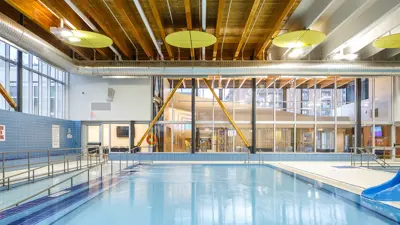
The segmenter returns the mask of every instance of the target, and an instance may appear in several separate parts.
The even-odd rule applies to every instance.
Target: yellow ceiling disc
[[[178,31],[180,32],[176,32],[169,34],[166,38],[166,42],[171,45],[176,47],[183,48],[197,48],[206,47],[212,45],[216,42],[216,37],[213,35],[205,32],[197,31]]]
[[[111,46],[113,43],[112,39],[102,34],[94,32],[79,30],[70,30],[73,35],[73,36],[63,38],[62,40],[68,44],[80,47],[89,48],[103,48]]]
[[[373,42],[373,46],[376,48],[400,48],[400,33],[396,33],[398,34],[394,34],[386,36],[379,38]]]
[[[300,48],[318,44],[322,42],[326,37],[327,36],[323,33],[318,31],[312,30],[298,30],[300,31],[289,32],[281,35],[273,39],[273,44],[279,47],[286,48]]]

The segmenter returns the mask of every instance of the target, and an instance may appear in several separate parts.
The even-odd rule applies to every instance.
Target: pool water
[[[97,224],[162,225],[256,225],[312,225],[345,224],[353,225],[364,224],[378,225],[387,224],[398,224],[390,220],[380,216],[353,203],[336,197],[332,194],[321,190],[291,176],[264,165],[152,165],[139,167],[136,172],[129,176],[124,177],[122,182],[58,220],[55,224]]]

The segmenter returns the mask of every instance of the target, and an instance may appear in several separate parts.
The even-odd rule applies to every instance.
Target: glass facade
[[[355,140],[356,112],[356,78],[335,76],[325,77],[300,77],[270,76],[256,79],[256,145],[257,151],[268,152],[349,152],[351,147],[356,146]],[[229,121],[211,92],[205,84],[203,79],[196,79],[195,99],[196,135],[196,152],[247,152],[246,145]],[[392,111],[393,93],[387,89],[392,87],[393,77],[361,78],[361,114],[362,119],[361,146],[388,147],[393,146],[392,136],[393,118]],[[167,144],[157,150],[163,152],[187,152],[191,150],[189,144],[182,146],[178,143],[192,143],[191,126],[191,107],[192,83],[191,79],[187,79],[179,88],[166,109],[164,118],[157,122],[165,127],[161,128],[168,139]],[[227,111],[240,129],[249,144],[252,145],[252,95],[251,78],[220,78],[214,77],[207,80],[223,103]],[[177,83],[178,79],[164,79],[164,101]]]
[[[66,118],[66,111],[67,79],[68,73],[45,62],[33,55],[24,52],[22,58],[22,112],[32,114],[57,118],[64,119]],[[18,79],[18,50],[12,46],[11,46],[0,41],[0,82],[5,88],[14,100],[17,103],[18,91],[17,87]],[[0,96],[0,109],[5,110],[13,110],[8,104],[2,96]]]

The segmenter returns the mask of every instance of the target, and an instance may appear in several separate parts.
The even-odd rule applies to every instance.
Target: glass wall
[[[350,148],[355,146],[356,93],[356,78],[338,76],[316,77],[266,76],[256,78],[256,123],[257,151],[270,152],[350,152]],[[215,98],[202,79],[196,79],[196,130],[197,151],[204,152],[242,152],[247,151],[246,145],[229,122]],[[363,127],[361,131],[361,145],[379,147],[392,146],[391,129],[393,122],[392,107],[393,95],[391,91],[393,84],[393,77],[361,78],[361,110]],[[226,110],[241,130],[249,144],[253,146],[251,123],[252,97],[251,78],[232,78],[208,77],[207,81],[224,104]],[[170,140],[174,140],[163,147],[163,151],[171,152],[182,151],[189,151],[188,146],[177,146],[173,143],[186,142],[192,143],[191,136],[189,132],[191,124],[191,96],[192,90],[191,79],[187,79],[180,87],[166,109],[164,119],[157,123],[172,124],[164,128],[164,132],[171,136]],[[178,79],[164,79],[164,101]],[[177,136],[182,130],[180,126],[187,128],[187,132],[176,140]],[[382,137],[378,135],[373,129],[382,129]],[[177,126],[175,134],[172,126]]]
[[[25,113],[53,117],[62,119],[66,118],[66,94],[67,90],[66,86],[67,82],[67,73],[45,62],[33,55],[28,53],[23,53],[22,62],[23,67],[22,84],[22,111]],[[0,41],[0,82],[6,89],[14,100],[17,103],[17,76],[18,50],[12,46],[11,46]],[[4,99],[1,95],[0,97],[0,109],[7,110],[13,110]]]

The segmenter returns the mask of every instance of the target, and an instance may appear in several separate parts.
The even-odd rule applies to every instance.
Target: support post
[[[216,100],[220,106],[226,117],[227,117],[231,124],[239,135],[246,146],[249,150],[251,148],[250,144],[248,142],[241,131],[237,126],[236,124],[231,117],[220,99],[219,98],[218,96],[205,78],[203,78],[203,79],[207,86],[210,90]]]
[[[192,78],[192,86],[191,109],[192,114],[191,139],[191,152],[193,155],[196,151],[196,130],[196,109],[195,105],[196,91],[196,82],[195,78]]]
[[[361,78],[356,78],[356,133],[356,147],[361,147],[361,85]],[[355,148],[355,153],[357,153],[357,148]]]
[[[22,104],[23,98],[22,94],[23,82],[23,52],[20,50],[18,50],[17,55],[18,62],[17,63],[17,107],[16,111],[18,112],[22,112]],[[23,26],[24,26],[24,15],[22,14],[20,14],[19,20],[19,24]]]
[[[252,146],[251,153],[254,154],[256,153],[256,136],[257,138],[256,131],[256,78],[252,78]]]
[[[153,127],[157,121],[161,116],[165,108],[168,104],[177,90],[183,82],[183,78],[181,79],[180,79],[178,83],[174,88],[170,94],[168,96],[166,100],[153,120],[150,124],[148,128],[143,135],[139,141],[137,145],[137,147],[140,147],[142,143],[146,137],[149,132]]]

